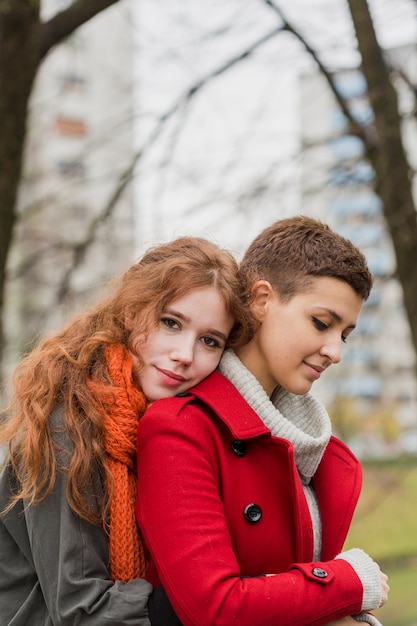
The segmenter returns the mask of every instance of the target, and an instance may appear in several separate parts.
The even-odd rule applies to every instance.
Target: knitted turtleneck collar
[[[303,483],[307,484],[315,473],[331,435],[331,423],[327,412],[320,402],[310,394],[300,395],[293,394],[280,387],[275,390],[270,399],[258,381],[242,363],[233,350],[226,350],[219,364],[220,371],[234,386],[257,414],[274,436],[287,439],[294,445],[295,461]]]

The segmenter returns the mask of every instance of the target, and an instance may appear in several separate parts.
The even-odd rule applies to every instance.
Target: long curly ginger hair
[[[237,264],[231,254],[205,239],[196,237],[181,237],[172,242],[152,248],[146,252],[142,259],[131,267],[114,286],[113,293],[90,310],[73,318],[61,331],[44,340],[20,361],[14,373],[14,394],[0,426],[0,444],[8,443],[8,461],[12,463],[19,485],[6,510],[12,508],[18,500],[25,499],[28,506],[45,499],[53,488],[57,471],[62,471],[51,432],[50,415],[57,405],[63,405],[65,425],[74,448],[68,468],[67,500],[74,512],[90,522],[105,527],[111,495],[111,482],[103,446],[103,419],[88,384],[88,379],[110,385],[104,351],[107,344],[121,344],[130,350],[129,333],[125,326],[126,312],[135,317],[136,327],[146,334],[157,325],[162,312],[169,302],[181,297],[191,290],[211,285],[218,289],[235,321],[228,343],[229,348],[247,342],[252,337],[255,326],[247,305],[247,288],[239,274]],[[97,513],[86,502],[85,493],[92,480],[93,467],[98,467],[102,480],[104,496]]]

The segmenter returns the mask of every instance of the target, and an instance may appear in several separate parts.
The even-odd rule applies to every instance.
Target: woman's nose
[[[185,365],[190,365],[193,360],[193,354],[194,346],[193,341],[187,340],[183,338],[173,350],[172,349],[171,355],[173,360],[178,361]]]
[[[339,337],[330,340],[330,338],[326,341],[325,345],[321,348],[320,353],[326,356],[330,360],[332,364],[336,364],[340,362],[341,358],[342,348],[342,340],[339,335]]]

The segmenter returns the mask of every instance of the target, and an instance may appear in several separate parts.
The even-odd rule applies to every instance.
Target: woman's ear
[[[260,323],[263,319],[268,302],[271,297],[273,293],[273,289],[271,285],[268,281],[264,280],[259,280],[254,283],[251,289],[251,300],[250,307],[253,314],[258,320]]]

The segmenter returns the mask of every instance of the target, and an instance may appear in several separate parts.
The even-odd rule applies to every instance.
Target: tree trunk
[[[369,157],[375,169],[377,180],[377,192],[382,200],[384,213],[393,243],[397,264],[397,275],[403,290],[405,308],[409,323],[415,353],[417,354],[417,219],[412,193],[412,180],[410,168],[405,153],[401,133],[401,122],[399,117],[397,96],[390,80],[388,68],[384,60],[383,53],[377,41],[372,20],[366,0],[348,0],[361,55],[363,72],[368,84],[368,96],[375,116],[374,125],[376,132],[376,145],[367,147]]]
[[[22,158],[26,128],[28,103],[34,79],[39,63],[39,43],[40,39],[39,18],[39,2],[16,0],[1,0],[0,5],[0,173],[0,312],[3,312],[7,259],[13,235],[13,230],[16,220],[16,198],[22,167]],[[3,352],[4,344],[3,325],[0,320],[0,363]]]
[[[119,0],[75,0],[64,10],[45,23],[40,22],[40,0],[0,0],[0,189],[0,364],[3,360],[4,344],[4,331],[3,318],[7,263],[8,255],[11,247],[16,219],[16,200],[21,175],[28,114],[28,104],[36,75],[42,61],[51,48],[73,33],[77,28]]]

